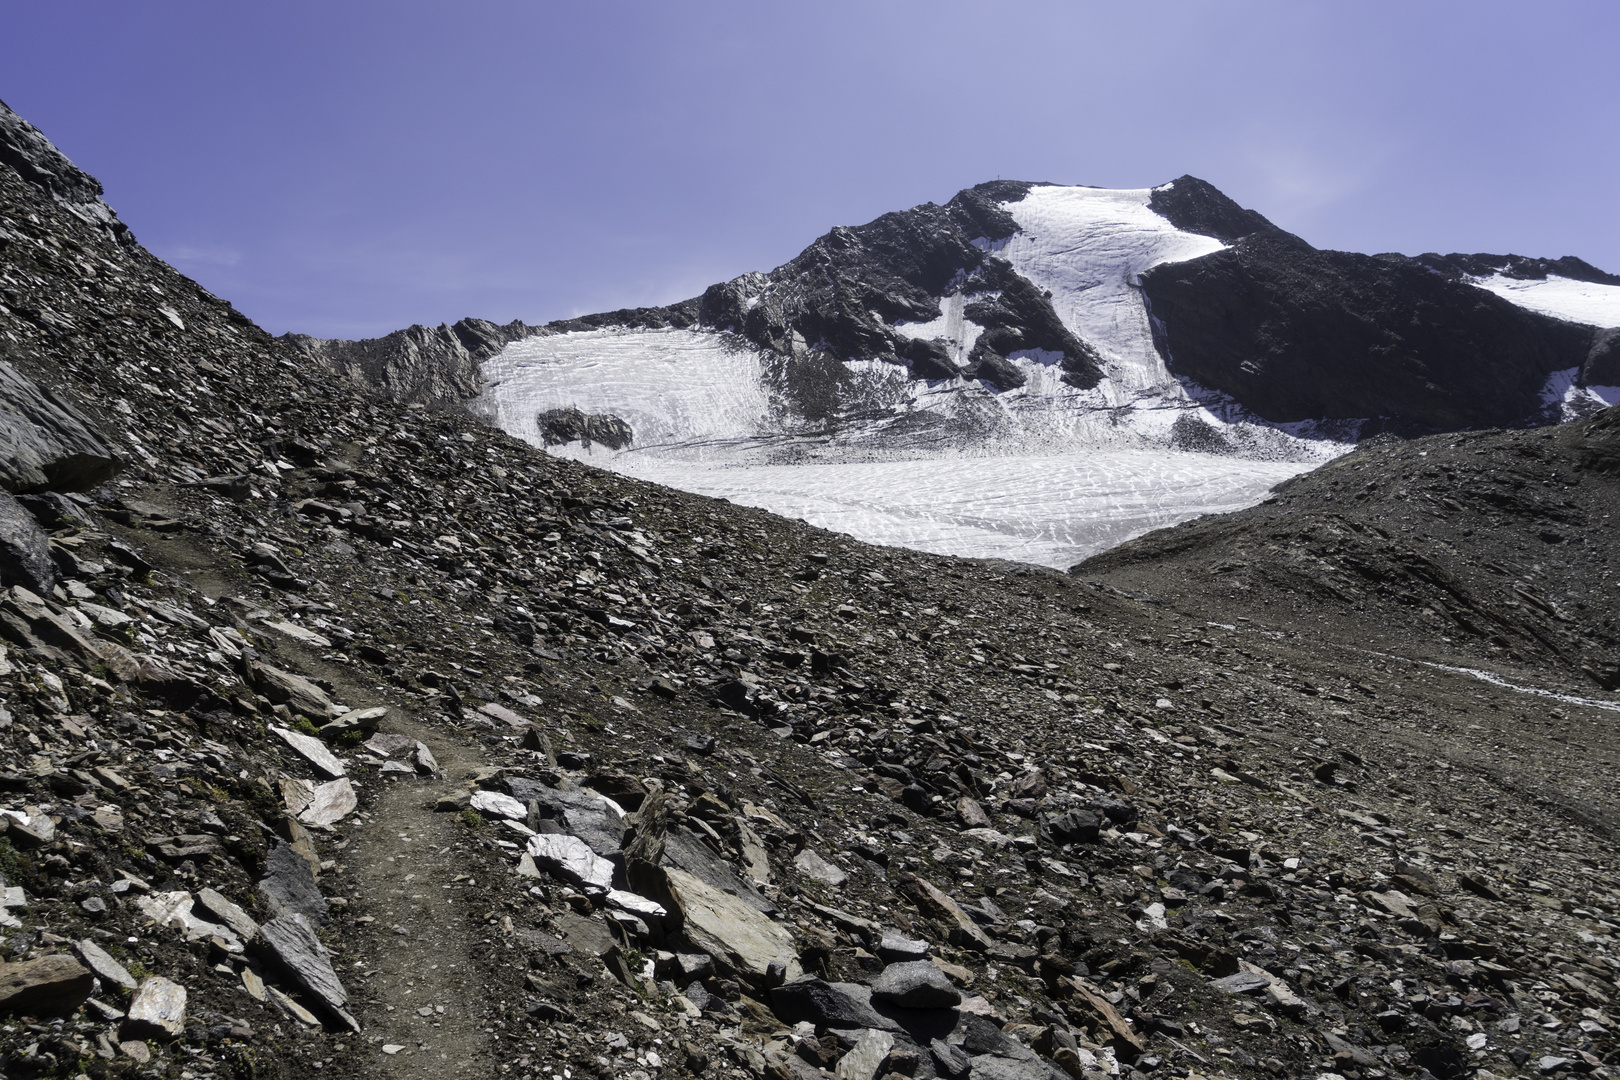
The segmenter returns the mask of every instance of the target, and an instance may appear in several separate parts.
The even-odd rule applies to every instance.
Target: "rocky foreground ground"
[[[1528,605],[1578,612],[1533,643],[1548,613],[1508,612],[1500,643],[1451,632],[1484,617],[1404,578],[1357,600],[1296,550],[1326,534],[1275,537],[1255,525],[1229,571],[1164,550],[1072,575],[882,549],[725,503],[633,482],[548,457],[464,417],[370,397],[286,349],[144,251],[96,200],[94,185],[11,117],[0,171],[0,348],[17,500],[0,499],[8,590],[0,601],[0,1066],[7,1076],[1098,1079],[1105,1077],[1434,1077],[1607,1074],[1615,1063],[1614,711],[1599,594],[1575,600],[1537,585],[1528,563],[1505,564]],[[1577,479],[1584,519],[1545,525],[1521,513],[1445,535],[1461,565],[1533,527],[1552,556],[1604,559],[1603,500],[1613,501],[1612,414],[1566,429],[1557,480]],[[1445,438],[1345,460],[1361,484],[1408,485],[1418,455]],[[1260,512],[1276,534],[1328,513],[1304,485]],[[1282,603],[1266,567],[1293,559],[1293,589],[1323,580],[1350,597],[1341,608],[1308,594]]]

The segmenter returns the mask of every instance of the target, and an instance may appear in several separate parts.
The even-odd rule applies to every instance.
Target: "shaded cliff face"
[[[1370,255],[1320,250],[1236,204],[1204,182],[1185,176],[1155,196],[1151,207],[1181,228],[1222,239],[1231,246],[1202,258],[1157,266],[1143,276],[1143,290],[1153,317],[1157,346],[1174,374],[1231,397],[1246,409],[1274,423],[1324,419],[1377,418],[1364,434],[1389,430],[1408,433],[1524,424],[1544,418],[1546,380],[1555,371],[1578,369],[1578,385],[1603,385],[1616,363],[1610,333],[1529,310],[1470,283],[1470,279],[1501,275],[1522,280],[1546,280],[1550,275],[1607,286],[1620,280],[1576,258],[1535,259],[1512,255]]]
[[[1275,422],[1377,417],[1402,430],[1451,430],[1522,423],[1542,410],[1541,390],[1551,372],[1583,366],[1594,343],[1594,330],[1527,310],[1456,277],[1446,277],[1405,256],[1372,256],[1318,250],[1281,231],[1265,230],[1245,236],[1230,248],[1190,262],[1155,267],[1142,283],[1169,368],[1176,374],[1227,394],[1258,415]]]

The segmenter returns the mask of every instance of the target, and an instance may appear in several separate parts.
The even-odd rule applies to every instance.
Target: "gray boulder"
[[[938,967],[928,960],[889,964],[872,983],[872,999],[907,1008],[926,1009],[954,1007],[961,1002],[961,994]]]
[[[34,516],[7,492],[0,490],[0,586],[20,585],[39,595],[49,595],[57,580],[57,566],[51,555],[48,537]]]
[[[554,821],[563,833],[580,838],[599,856],[612,859],[620,854],[625,828],[622,814],[603,797],[587,791],[555,788],[538,781],[522,777],[506,777],[503,781],[507,794],[526,805],[531,802],[537,803],[541,821]]]
[[[78,491],[94,489],[117,473],[123,464],[109,444],[74,407],[20,373],[8,363],[0,362],[0,487],[15,493],[39,490]]]

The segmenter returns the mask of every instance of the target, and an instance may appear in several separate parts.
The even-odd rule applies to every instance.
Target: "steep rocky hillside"
[[[1613,1055],[1620,884],[1613,873],[1612,706],[1558,703],[1389,658],[1376,663],[1258,616],[1241,623],[1040,570],[869,547],[801,524],[559,461],[469,420],[367,395],[281,344],[139,248],[38,134],[0,111],[0,331],[9,426],[34,432],[43,479],[10,479],[1,500],[0,707],[0,1070],[17,1077],[403,1076],[811,1078],[1434,1077],[1608,1072]],[[48,393],[56,410],[17,408]]]
[[[1592,688],[1620,690],[1620,601],[1614,589],[1620,549],[1612,522],[1620,512],[1620,408],[1611,408],[1586,421],[1531,431],[1473,433],[1368,447],[1285,483],[1263,505],[1236,514],[1199,520],[1137,539],[1078,565],[1073,572],[1129,590],[1146,590],[1184,612],[1224,610],[1322,639],[1445,662],[1516,671],[1523,679],[1584,677]]]

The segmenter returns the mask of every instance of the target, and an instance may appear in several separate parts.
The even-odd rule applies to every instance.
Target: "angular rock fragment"
[[[57,581],[58,569],[52,556],[48,537],[36,518],[6,491],[0,491],[0,585],[20,585],[37,593],[49,593]],[[0,424],[5,415],[0,410]]]
[[[807,1022],[822,1028],[854,1029],[875,1028],[893,1031],[899,1029],[897,1024],[872,1009],[869,993],[864,988],[849,984],[831,983],[818,978],[806,978],[787,982],[770,990],[770,1003],[776,1016],[789,1025]]]
[[[713,887],[680,869],[666,868],[665,873],[669,892],[681,921],[681,930],[694,946],[715,958],[717,964],[752,982],[763,979],[773,965],[782,964],[783,979],[792,980],[802,973],[792,937],[785,928],[740,899]]]
[[[981,952],[988,950],[992,944],[991,940],[953,899],[925,880],[906,871],[897,881],[897,888],[914,903],[925,916],[943,921],[952,926],[951,936],[954,943]]]
[[[528,814],[525,804],[510,796],[491,791],[480,790],[471,793],[470,808],[483,814],[488,814],[513,820],[524,820]]]
[[[89,996],[96,976],[69,955],[54,955],[19,963],[0,963],[0,1013],[19,1013],[41,1016],[65,1015],[77,1009]]]
[[[278,726],[271,726],[270,731],[279,737],[320,772],[330,778],[343,777],[346,773],[345,766],[325,746],[319,739]]]
[[[18,372],[10,363],[0,362],[0,444],[6,451],[0,458],[0,487],[11,493],[47,489],[58,491],[88,491],[109,480],[124,465],[105,440],[82,415],[59,396]]]
[[[572,835],[540,833],[529,838],[526,851],[538,867],[558,878],[576,885],[605,892],[612,888],[614,873],[614,864],[596,854],[584,840]]]
[[[322,828],[335,824],[358,807],[357,797],[350,780],[345,776],[327,783],[313,786],[307,805],[297,813],[298,820],[311,827]]]
[[[862,1033],[854,1048],[842,1057],[836,1067],[837,1080],[876,1080],[879,1070],[884,1063],[895,1043],[894,1036],[888,1032],[869,1028]]]
[[[204,888],[196,893],[196,906],[221,924],[226,926],[244,942],[251,942],[258,932],[259,926],[246,911],[212,888]]]
[[[274,919],[261,926],[258,940],[260,953],[287,974],[331,1015],[353,1030],[360,1030],[359,1024],[346,1010],[348,994],[333,968],[330,953],[316,935],[313,925],[304,916],[295,913]]]
[[[253,681],[258,690],[276,704],[286,704],[292,712],[304,715],[319,724],[332,719],[332,702],[323,689],[300,676],[263,663],[255,663],[252,668]]]
[[[828,861],[810,848],[806,847],[795,856],[794,865],[806,876],[835,888],[842,885],[847,878],[847,874],[842,870]]]
[[[625,830],[623,815],[608,800],[597,794],[585,791],[565,791],[534,780],[521,777],[506,777],[503,782],[508,794],[526,806],[531,801],[538,803],[540,817],[557,822],[564,832],[582,839],[600,856],[609,857],[619,853]]]
[[[256,886],[269,908],[274,915],[300,914],[318,924],[327,921],[328,906],[317,885],[310,864],[290,843],[277,842],[272,844],[265,861],[265,873]]]
[[[83,963],[105,984],[115,985],[133,991],[137,985],[136,979],[110,954],[93,941],[86,939],[77,944],[76,949]]]
[[[924,960],[888,964],[872,983],[872,999],[911,1009],[934,1009],[955,1007],[961,1000],[962,996],[937,965]]]
[[[127,1011],[121,1033],[125,1038],[170,1041],[180,1035],[185,1025],[187,990],[182,986],[162,976],[150,976],[141,980]]]

